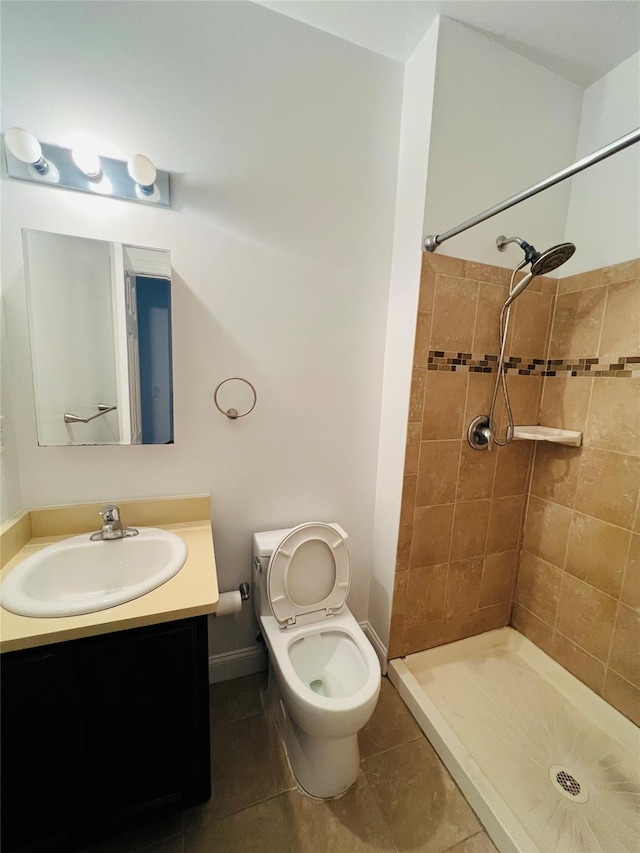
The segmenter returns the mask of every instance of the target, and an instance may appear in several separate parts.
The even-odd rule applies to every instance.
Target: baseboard
[[[387,674],[388,664],[388,658],[387,649],[373,628],[368,621],[366,621],[360,624],[363,631],[371,643],[378,657],[380,663],[382,674],[383,676]]]
[[[212,684],[259,672],[267,669],[267,657],[264,651],[259,646],[252,646],[225,653],[210,656],[208,661],[209,683]]]

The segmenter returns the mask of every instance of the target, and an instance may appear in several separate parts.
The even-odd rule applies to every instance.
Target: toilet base
[[[310,796],[321,799],[331,799],[342,795],[355,783],[359,770],[359,746],[357,734],[342,738],[332,739],[322,739],[309,734],[300,727],[287,713],[275,675],[270,665],[269,674],[269,694],[293,774],[301,788]]]

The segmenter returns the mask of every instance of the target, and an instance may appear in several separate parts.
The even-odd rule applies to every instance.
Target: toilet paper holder
[[[250,585],[246,582],[242,582],[239,586],[237,591],[233,591],[220,593],[218,604],[218,610],[213,613],[215,617],[220,618],[240,612],[242,604],[250,599]]]

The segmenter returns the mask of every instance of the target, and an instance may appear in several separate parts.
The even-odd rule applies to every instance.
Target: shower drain
[[[588,794],[585,787],[575,777],[569,770],[569,768],[559,765],[552,765],[549,769],[549,776],[552,784],[563,796],[572,801],[578,803],[585,803],[588,799]]]

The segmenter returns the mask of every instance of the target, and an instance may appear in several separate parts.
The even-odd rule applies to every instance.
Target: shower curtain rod
[[[499,203],[442,234],[428,236],[423,243],[426,251],[433,252],[445,241],[458,234],[548,188],[599,162],[631,145],[640,141],[640,128],[637,128],[564,169]]]

